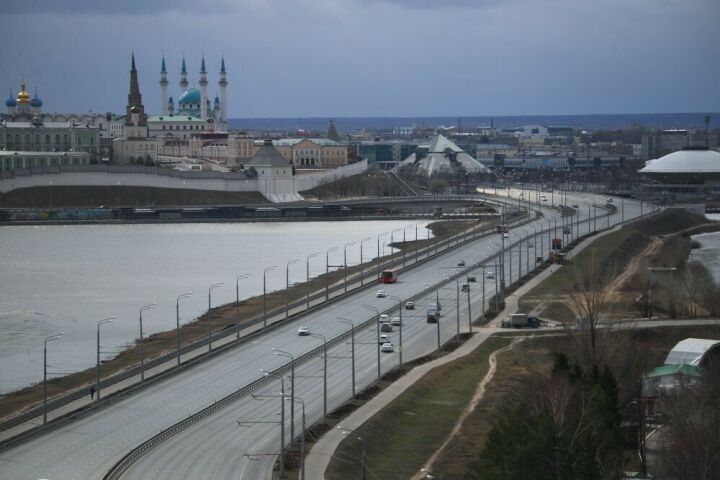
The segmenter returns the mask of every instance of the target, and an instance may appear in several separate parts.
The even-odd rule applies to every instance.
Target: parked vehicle
[[[384,343],[383,343],[381,347],[381,351],[385,353],[390,353],[394,352],[394,347],[392,343],[388,342]]]
[[[405,308],[408,310],[413,310],[415,309],[415,305],[413,301],[407,301],[405,304]]]
[[[382,289],[377,291],[376,296],[378,298],[386,298],[386,295],[385,290]]]
[[[310,330],[308,326],[301,326],[298,330],[298,335],[301,336],[306,336],[310,335]]]
[[[538,328],[541,322],[538,318],[533,316],[529,316],[525,313],[518,313],[514,314],[511,314],[510,317],[502,322],[501,326],[504,328]]]

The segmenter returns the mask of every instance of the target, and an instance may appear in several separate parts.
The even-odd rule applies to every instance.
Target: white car
[[[405,308],[408,310],[413,310],[415,309],[415,305],[413,301],[407,301],[405,304]]]
[[[495,275],[494,272],[490,271],[491,272],[487,272],[486,277],[486,279],[495,279]]]
[[[380,334],[378,342],[381,344],[390,343],[390,339],[389,335],[385,334]]]
[[[306,336],[310,335],[310,330],[308,326],[301,326],[298,330],[298,335],[301,336]]]
[[[381,347],[381,351],[386,353],[390,353],[394,352],[394,347],[392,343],[388,342],[384,343],[383,343]]]
[[[509,233],[504,233],[503,236],[503,238],[508,238],[510,237]]]
[[[394,325],[401,325],[401,320],[399,316],[394,316],[391,321],[391,324]]]
[[[613,203],[613,198],[608,198],[606,202],[607,203]]]
[[[387,314],[381,314],[379,318],[379,322],[381,323],[388,322],[389,320],[389,315]]]
[[[378,298],[385,298],[386,296],[385,290],[383,289],[381,289],[377,291],[376,296]]]

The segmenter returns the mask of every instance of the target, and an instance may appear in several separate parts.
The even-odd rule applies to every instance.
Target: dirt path
[[[426,463],[425,470],[431,471],[433,465],[437,458],[444,450],[455,436],[459,433],[464,421],[469,414],[473,412],[480,400],[483,398],[487,384],[493,379],[497,366],[497,361],[496,357],[500,353],[508,351],[516,346],[521,341],[525,338],[516,338],[509,345],[493,352],[489,357],[489,368],[479,384],[472,399],[463,411],[452,430],[447,437],[441,446],[434,452]],[[412,480],[422,480],[426,474],[423,470],[413,475]]]
[[[640,270],[642,261],[656,254],[663,245],[663,240],[655,237],[651,242],[641,253],[632,258],[626,267],[608,286],[608,293],[611,300],[617,296],[622,295],[622,287],[634,274]]]

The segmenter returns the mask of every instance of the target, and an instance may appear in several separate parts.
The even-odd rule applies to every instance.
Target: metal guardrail
[[[47,432],[51,431],[110,404],[146,387],[154,384],[194,364],[227,349],[238,345],[264,331],[262,330],[248,336],[242,337],[239,342],[230,343],[189,361],[182,362],[180,367],[172,367],[166,371],[149,378],[144,382],[136,384],[106,397],[102,400],[40,426],[19,434],[0,443],[0,451],[4,451]],[[460,233],[406,256],[406,261],[415,261],[408,269],[422,264],[436,255],[465,244],[491,232],[491,230],[475,231],[472,236]],[[42,406],[38,406],[1,424],[0,430],[9,429],[42,414]],[[81,387],[73,392],[48,402],[48,410],[62,406],[87,395],[86,387]],[[141,368],[137,366],[102,380],[100,388],[104,388],[139,374]],[[149,360],[144,364],[147,370],[174,359],[178,353],[174,350],[164,355]],[[204,337],[180,348],[180,353],[184,354],[207,345],[208,339]],[[212,340],[215,341],[237,333],[235,328],[229,327],[213,334]],[[264,321],[262,315],[241,324],[241,330],[245,330]],[[268,319],[285,313],[284,306],[268,311]],[[290,309],[305,305],[306,299],[302,298],[290,304]],[[345,288],[342,282],[330,287],[329,292],[334,293]],[[310,297],[311,301],[325,298],[324,291],[318,291]],[[392,258],[380,265],[381,269],[395,264],[398,259]],[[299,313],[305,314],[327,304],[323,302]],[[377,278],[371,266],[363,278]],[[268,329],[284,324],[285,319],[268,324]],[[354,288],[347,293],[349,294],[372,284],[368,283]],[[518,219],[514,222],[519,225],[531,220]],[[331,302],[346,297],[342,295],[330,299]],[[496,203],[505,203],[502,199]],[[354,281],[359,281],[359,275]],[[434,248],[436,253],[431,253]]]
[[[349,337],[354,332],[364,329],[377,322],[378,316],[374,315],[361,323],[320,345],[271,372],[270,376],[264,377],[232,393],[208,407],[164,430],[130,451],[111,468],[102,479],[105,480],[117,480],[138,459],[155,446],[209,415],[227,406],[246,395],[256,388],[271,380],[271,376],[283,375],[292,369],[315,357],[322,355],[326,348],[337,345]],[[427,287],[422,291],[404,300],[413,301],[423,297],[436,289],[460,276],[462,273]],[[380,314],[389,314],[399,307],[394,305],[380,312]],[[464,239],[462,243],[457,243],[455,247],[474,241],[478,235],[474,235],[471,239]],[[428,257],[412,265],[413,267],[421,264],[433,257]],[[447,239],[448,244],[442,253],[454,248],[448,243],[453,239]],[[516,222],[516,226],[534,219],[525,220]],[[500,254],[497,253],[488,258],[493,258]]]

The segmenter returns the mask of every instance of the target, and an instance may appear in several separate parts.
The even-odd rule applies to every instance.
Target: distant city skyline
[[[0,5],[4,23],[0,36],[4,50],[0,60],[0,95],[16,94],[23,77],[31,94],[37,90],[47,112],[123,112],[126,106],[131,52],[135,52],[141,90],[147,113],[160,113],[160,67],[164,53],[168,74],[168,93],[176,99],[183,93],[178,85],[182,57],[186,58],[189,83],[198,82],[201,56],[205,55],[210,91],[215,93],[222,56],[228,71],[228,118],[289,117],[462,116],[701,112],[720,111],[717,82],[720,77],[720,3],[715,0],[642,0],[628,1],[526,0],[214,0],[197,4],[188,0],[164,1],[4,0]]]

